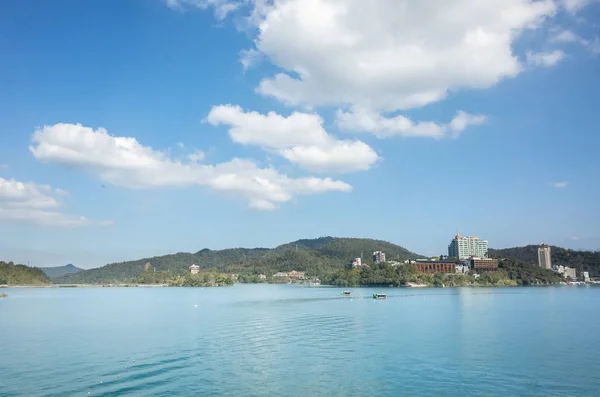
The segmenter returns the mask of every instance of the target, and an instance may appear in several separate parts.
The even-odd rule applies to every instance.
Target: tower
[[[538,265],[542,268],[548,269],[552,269],[551,256],[551,247],[543,243],[542,243],[538,249]]]

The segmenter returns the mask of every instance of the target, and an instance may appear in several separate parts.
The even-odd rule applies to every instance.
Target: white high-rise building
[[[487,258],[488,254],[488,241],[479,239],[479,237],[471,237],[456,235],[448,247],[448,253],[449,257],[454,257],[460,259],[467,259],[474,257]]]
[[[538,263],[539,267],[547,269],[552,269],[551,258],[551,247],[547,245],[543,244],[538,248]]]
[[[384,252],[380,251],[376,251],[374,252],[373,253],[373,262],[377,264],[382,263],[386,261],[386,255]]]

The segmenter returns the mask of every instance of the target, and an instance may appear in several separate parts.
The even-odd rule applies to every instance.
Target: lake
[[[0,396],[186,396],[586,396],[600,395],[600,288],[584,287],[413,289],[351,289],[354,297],[341,297],[342,288],[312,288],[290,285],[238,285],[225,288],[108,288],[4,289],[10,297],[0,300]],[[373,292],[388,293],[388,300],[372,300]]]

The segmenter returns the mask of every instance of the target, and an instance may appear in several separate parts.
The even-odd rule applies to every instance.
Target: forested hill
[[[219,250],[203,249],[195,253],[180,253],[125,262],[109,264],[105,266],[59,277],[52,279],[56,283],[108,283],[131,282],[144,271],[146,264],[149,264],[149,270],[183,273],[188,272],[190,264],[196,264],[203,269],[214,269],[218,271],[252,275],[261,274],[272,274],[278,271],[287,271],[292,270],[305,271],[314,276],[335,271],[348,264],[356,257],[363,255],[365,263],[371,263],[372,252],[380,250],[386,253],[388,260],[400,260],[420,258],[420,256],[400,246],[384,241],[368,239],[322,237],[315,239],[304,239],[285,244],[272,249],[264,248],[239,248]]]
[[[68,274],[76,273],[83,270],[83,269],[77,267],[71,264],[67,264],[69,265],[62,266],[50,267],[46,267],[40,268],[49,278],[58,277]]]
[[[586,251],[580,251],[561,248],[562,247],[551,246],[551,259],[553,265],[562,265],[576,268],[578,276],[583,271],[588,271],[591,277],[600,277],[600,252]],[[489,255],[498,258],[512,258],[522,263],[533,264],[537,265],[538,261],[538,245],[527,245],[529,246],[501,249],[497,250],[493,249],[489,249]]]
[[[36,285],[49,284],[50,282],[49,278],[38,268],[34,267],[30,267],[23,265],[17,265],[11,262],[6,262],[0,261],[0,285]]]

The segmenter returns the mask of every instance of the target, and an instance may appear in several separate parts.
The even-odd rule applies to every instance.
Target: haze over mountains
[[[85,269],[79,268],[71,264],[68,264],[63,266],[47,267],[42,267],[40,268],[48,277],[53,278],[59,277],[64,275],[76,273]]]

